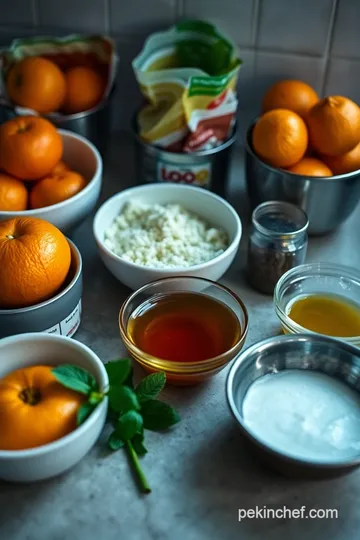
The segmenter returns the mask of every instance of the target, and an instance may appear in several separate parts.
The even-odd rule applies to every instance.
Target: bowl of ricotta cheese
[[[232,413],[243,433],[260,457],[282,472],[291,475],[330,476],[349,471],[360,464],[360,349],[330,337],[310,334],[276,336],[256,344],[240,354],[231,367],[227,381],[227,399]]]
[[[235,258],[241,238],[242,228],[240,218],[232,206],[219,196],[197,187],[172,184],[149,184],[128,189],[113,196],[100,207],[94,219],[93,230],[101,259],[110,272],[120,281],[130,288],[134,290],[152,281],[172,276],[190,276],[204,278],[216,281],[225,273]]]

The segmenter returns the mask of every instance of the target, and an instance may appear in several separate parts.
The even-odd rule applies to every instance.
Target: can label
[[[160,160],[157,164],[157,182],[170,182],[177,183],[200,186],[206,188],[210,188],[211,176],[211,163],[207,161],[200,164],[192,165],[180,165]]]
[[[47,333],[72,337],[75,333],[80,325],[82,305],[81,307],[81,299],[72,312],[63,320],[50,328],[42,331],[45,333]]]

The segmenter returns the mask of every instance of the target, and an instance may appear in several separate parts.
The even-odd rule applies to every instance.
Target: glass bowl
[[[356,304],[360,305],[360,272],[350,267],[325,263],[314,263],[301,265],[286,272],[279,280],[275,288],[274,295],[274,300],[275,310],[285,333],[299,334],[300,333],[315,333],[303,327],[292,320],[288,315],[288,309],[291,304],[296,298],[316,293],[335,295]],[[360,336],[348,337],[341,337],[331,336],[342,340],[350,344],[360,346]]]
[[[245,341],[248,329],[248,315],[245,305],[232,291],[219,284],[203,278],[191,277],[180,277],[166,278],[152,282],[142,287],[128,297],[122,306],[119,315],[120,334],[131,356],[146,370],[150,372],[159,371],[165,371],[169,383],[183,385],[197,384],[216,374],[228,364],[241,350]],[[151,298],[173,292],[200,293],[224,303],[235,315],[239,321],[241,329],[239,338],[231,349],[218,356],[197,362],[174,362],[155,357],[139,349],[133,342],[128,333],[128,322],[132,314],[138,307]]]

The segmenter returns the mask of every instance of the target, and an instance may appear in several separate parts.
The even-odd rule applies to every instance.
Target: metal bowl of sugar
[[[242,433],[259,458],[278,471],[288,476],[318,478],[336,476],[350,471],[360,465],[360,349],[339,340],[321,335],[299,334],[276,336],[258,343],[241,352],[232,365],[226,383],[227,398],[230,410]]]

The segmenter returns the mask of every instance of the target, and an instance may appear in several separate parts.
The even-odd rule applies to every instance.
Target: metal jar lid
[[[252,224],[257,231],[266,236],[275,239],[294,239],[300,237],[306,233],[309,223],[306,213],[298,207],[288,202],[276,201],[267,201],[256,207],[252,215]]]

